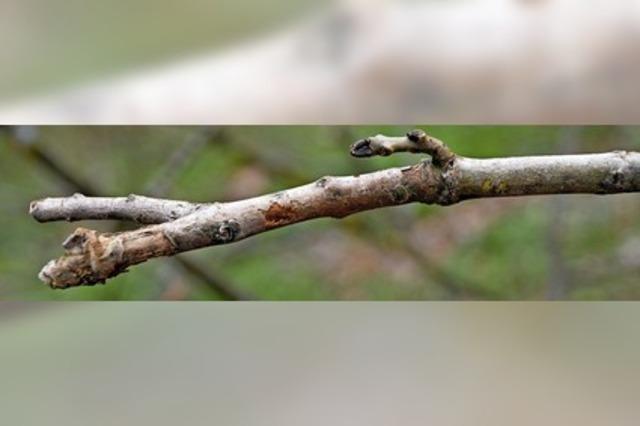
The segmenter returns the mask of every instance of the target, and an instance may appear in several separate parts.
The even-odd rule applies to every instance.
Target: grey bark
[[[140,224],[155,224],[174,220],[194,212],[206,205],[180,201],[152,198],[132,194],[126,197],[87,197],[79,192],[70,197],[56,198],[48,198],[32,202],[30,206],[30,215],[39,222],[45,222],[66,220],[70,222],[86,220],[123,220],[136,222]]]

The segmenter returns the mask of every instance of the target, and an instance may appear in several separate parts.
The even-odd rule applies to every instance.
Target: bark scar
[[[266,212],[264,212],[265,223],[268,228],[278,227],[292,222],[295,220],[296,214],[295,210],[291,206],[287,206],[274,201],[270,206]]]

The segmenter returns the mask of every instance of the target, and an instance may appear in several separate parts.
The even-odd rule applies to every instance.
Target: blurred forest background
[[[201,0],[185,0],[178,3],[158,2],[147,0],[113,0],[88,4],[78,0],[33,0],[19,1],[9,0],[3,3],[0,15],[0,37],[5,41],[0,48],[4,62],[13,66],[1,68],[0,99],[11,99],[45,91],[73,86],[79,83],[150,65],[187,58],[200,52],[226,47],[231,43],[240,43],[257,34],[277,28],[306,12],[314,2],[307,0],[278,0],[267,2],[251,0],[217,1]]]
[[[121,196],[131,193],[204,202],[240,199],[304,184],[325,175],[347,175],[418,162],[421,157],[407,153],[392,157],[360,160],[348,156],[349,145],[356,139],[378,133],[401,136],[409,127],[328,127],[292,126],[250,127],[136,127],[56,126],[52,127],[3,127],[0,133],[0,299],[9,300],[157,300],[255,299],[260,300],[441,300],[640,299],[640,197],[636,194],[609,196],[556,196],[471,201],[447,208],[417,205],[371,211],[341,220],[323,219],[276,230],[232,245],[209,248],[168,259],[158,259],[139,266],[101,286],[53,292],[36,278],[39,270],[49,260],[62,254],[61,243],[78,225],[111,232],[134,225],[109,222],[56,223],[38,224],[27,214],[29,201],[48,196],[64,196],[79,192],[89,195]],[[618,149],[640,150],[640,127],[414,126],[424,128],[448,143],[460,155],[482,157],[608,151]]]
[[[635,0],[593,0],[587,8],[581,0],[526,1],[518,0],[335,0],[327,1],[186,0],[176,3],[141,0],[114,0],[88,3],[75,0],[4,0],[0,9],[0,61],[0,120],[7,124],[124,124],[292,124],[411,123],[425,120],[446,123],[580,124],[587,123],[634,124],[640,119],[636,108],[640,85],[640,62],[636,49],[640,41],[640,6]]]

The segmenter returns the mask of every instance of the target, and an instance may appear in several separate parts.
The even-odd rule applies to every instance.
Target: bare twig
[[[38,133],[20,131],[21,128],[12,128],[7,126],[2,128],[10,137],[10,141],[25,154],[33,158],[55,176],[59,178],[71,189],[87,195],[96,195],[101,192],[90,184],[84,184],[72,175],[52,157],[38,147],[34,138]],[[138,213],[133,213],[131,202],[128,208],[120,213],[127,219],[136,221],[143,224],[150,223],[161,223],[186,214],[198,208],[199,204],[185,203],[173,203],[169,200],[158,200],[137,196],[135,202]],[[92,214],[97,219],[118,219],[118,208],[110,210],[114,203],[112,199],[105,198],[103,209],[97,208],[87,212],[82,203],[73,202],[84,195],[77,193],[73,197],[59,198],[60,204],[59,208],[46,208],[40,211],[31,212],[33,217],[40,221],[65,220],[70,221],[91,219]],[[212,271],[208,271],[191,261],[181,256],[174,256],[174,260],[181,268],[212,289],[224,300],[255,300],[254,296],[236,289],[234,285],[216,274]],[[52,217],[47,217],[47,213],[53,212],[66,214],[66,218]],[[166,186],[157,187],[159,193]],[[57,199],[48,199],[52,202]]]
[[[439,167],[442,167],[454,160],[455,156],[443,142],[433,137],[428,135],[423,130],[413,130],[403,137],[389,137],[382,135],[378,135],[360,140],[353,144],[351,148],[351,155],[355,157],[388,156],[394,153],[400,152],[423,153],[431,155],[434,164]]]
[[[85,220],[122,220],[135,222],[141,224],[155,224],[174,220],[192,213],[205,206],[204,204],[199,204],[170,200],[151,198],[132,194],[126,197],[86,197],[78,192],[71,197],[47,198],[30,204],[30,215],[39,222],[59,221],[63,220],[71,222]]]
[[[233,202],[196,205],[187,202],[144,199],[134,196],[108,200],[77,196],[73,199],[42,200],[31,203],[31,212],[41,220],[54,220],[110,217],[152,223],[164,219],[161,223],[135,230],[112,234],[79,228],[62,244],[66,251],[64,256],[47,264],[40,273],[40,278],[55,289],[102,282],[125,271],[129,267],[159,256],[168,256],[208,246],[232,243],[266,231],[321,217],[341,218],[362,211],[417,202],[429,204],[449,205],[468,199],[490,197],[578,193],[609,194],[640,191],[640,153],[618,151],[600,154],[479,159],[472,159],[454,155],[445,145],[420,131],[413,131],[404,138],[389,138],[380,135],[357,143],[351,148],[354,155],[377,155],[406,150],[430,153],[433,160],[402,168],[393,168],[356,176],[342,177],[324,177],[313,183],[272,194]],[[157,206],[155,214],[149,214],[149,210],[132,208],[137,203]],[[183,206],[182,217],[176,206]]]

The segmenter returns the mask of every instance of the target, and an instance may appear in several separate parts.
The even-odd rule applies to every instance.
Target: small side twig
[[[360,140],[354,143],[351,147],[351,155],[359,158],[377,156],[388,156],[398,152],[425,153],[430,155],[433,160],[433,164],[440,168],[452,163],[455,158],[455,154],[441,141],[418,129],[408,133],[403,137],[389,137],[381,134]]]

